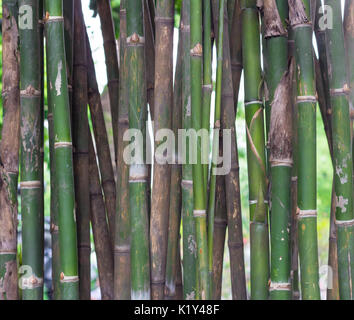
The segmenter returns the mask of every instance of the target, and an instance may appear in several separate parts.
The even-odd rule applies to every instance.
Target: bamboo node
[[[347,83],[346,82],[342,88],[340,88],[330,89],[330,92],[331,96],[335,96],[348,95],[350,92],[351,91]]]
[[[79,281],[79,277],[77,276],[65,276],[65,275],[62,271],[60,274],[60,282],[64,283],[68,283],[77,282]]]
[[[54,147],[55,149],[60,148],[68,147],[72,148],[72,142],[56,142],[54,145]]]
[[[59,227],[53,223],[52,223],[50,227],[51,234],[52,233],[59,231]]]
[[[131,36],[127,37],[127,44],[133,45],[137,45],[144,44],[145,42],[145,38],[143,36],[139,36],[138,34],[134,32]]]
[[[20,184],[20,188],[23,189],[36,189],[41,188],[41,181],[21,181]]]
[[[271,167],[284,166],[288,167],[292,167],[293,165],[293,160],[289,158],[287,159],[276,159],[270,158],[269,162],[271,163]]]
[[[306,210],[302,210],[299,208],[297,208],[297,212],[296,213],[299,220],[303,218],[316,218],[317,216],[317,210],[311,210],[313,209]]]
[[[203,48],[201,44],[199,43],[198,43],[193,47],[195,48],[191,49],[191,55],[194,56],[198,57],[202,57],[203,52]]]
[[[316,96],[297,96],[296,102],[297,104],[309,102],[314,103],[318,102],[317,101],[317,100]]]
[[[181,186],[186,188],[194,186],[193,185],[193,180],[187,180],[183,179],[181,182]]]
[[[44,286],[43,285],[43,278],[40,278],[38,277],[34,274],[33,274],[29,277],[25,277],[21,279],[21,285],[23,290],[26,289],[32,289],[40,287]]]
[[[206,215],[206,210],[204,209],[195,209],[197,210],[193,210],[193,216],[196,217],[205,217]]]
[[[269,291],[290,291],[291,289],[291,283],[272,282],[271,282],[269,287]]]
[[[155,23],[167,24],[171,24],[174,23],[174,17],[165,17],[155,16]]]
[[[25,90],[21,90],[20,93],[21,97],[40,97],[42,92],[36,89],[31,85],[29,85]]]
[[[114,247],[114,252],[119,254],[119,253],[123,254],[127,254],[130,253],[130,245],[118,245]]]
[[[59,22],[64,21],[64,20],[63,16],[50,16],[49,12],[46,12],[46,14],[45,19],[44,19],[46,23],[53,22]]]
[[[335,223],[338,226],[344,226],[342,227],[350,226],[354,226],[354,219],[348,220],[337,220],[336,218]]]
[[[249,105],[258,104],[262,104],[264,103],[260,100],[252,100],[254,101],[249,101],[244,103],[245,107]]]

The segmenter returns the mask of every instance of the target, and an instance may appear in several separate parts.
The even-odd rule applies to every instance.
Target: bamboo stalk
[[[210,282],[210,295],[212,298],[214,290],[212,286],[213,282],[213,258],[214,226],[214,222],[216,206],[215,207],[216,199],[216,169],[219,152],[219,143],[221,112],[221,102],[223,61],[223,52],[224,14],[224,0],[220,0],[219,7],[218,31],[217,56],[216,86],[214,120],[213,140],[212,155],[212,160],[210,178],[210,184],[208,208],[208,262]]]
[[[89,163],[88,154],[88,136],[87,103],[88,99],[87,92],[87,66],[85,28],[82,11],[81,2],[75,0],[74,7],[74,51],[73,78],[72,119],[73,143],[73,154],[76,210],[77,224],[79,274],[79,292],[80,300],[90,300],[91,287],[90,276],[91,269],[90,264],[91,247],[90,240],[90,220],[89,197],[89,176],[87,175]]]
[[[192,166],[189,160],[190,159],[189,148],[190,140],[187,136],[186,143],[186,152],[182,154],[182,159],[186,160],[182,167],[182,180],[181,184],[182,190],[182,215],[183,237],[183,293],[184,299],[191,300],[196,299],[197,293],[197,267],[195,223],[193,216],[193,189]],[[184,0],[182,4],[181,40],[183,48],[182,67],[182,128],[186,130],[190,129],[192,125],[191,120],[191,88],[190,83],[191,79],[190,70],[190,0]]]
[[[211,95],[213,90],[212,77],[212,50],[211,27],[211,23],[212,19],[211,12],[211,0],[203,0],[203,5],[202,9],[203,21],[203,71],[202,94],[202,128],[207,130],[208,134],[210,130],[210,117],[211,99]],[[203,163],[203,171],[204,187],[206,194],[208,191],[209,163]],[[209,145],[206,145],[207,149],[209,150]],[[210,253],[210,247],[209,250]]]
[[[31,273],[30,277],[22,281],[22,299],[27,300],[39,300],[43,299],[43,261],[44,249],[43,245],[44,241],[43,211],[40,210],[41,205],[42,189],[40,178],[40,165],[41,155],[40,150],[41,140],[40,131],[42,115],[41,117],[40,66],[40,46],[39,29],[36,24],[36,27],[28,28],[20,28],[20,66],[21,70],[20,93],[21,111],[20,115],[21,135],[21,147],[20,168],[21,176],[20,180],[21,192],[22,239],[22,264],[30,267]],[[19,9],[22,10],[23,6],[27,6],[31,15],[29,19],[31,19],[35,25],[39,20],[39,14],[38,1],[25,0],[19,2]]]
[[[233,89],[231,63],[229,41],[227,14],[225,14],[224,21],[223,77],[222,86],[222,113],[221,124],[223,129],[228,129],[231,141],[231,154],[230,161],[231,163],[230,170],[225,177],[226,199],[226,203],[228,219],[228,244],[230,256],[232,292],[232,298],[238,300],[247,298],[246,287],[243,246],[242,218],[241,213],[240,190],[239,173],[238,154],[235,124],[234,96]],[[213,0],[213,8],[214,24],[217,28],[217,2]]]
[[[268,234],[267,211],[267,182],[265,160],[265,145],[263,111],[263,104],[259,95],[259,89],[261,82],[260,51],[259,36],[259,23],[258,10],[256,5],[256,1],[241,1],[242,15],[242,38],[243,60],[245,76],[245,102],[247,146],[249,189],[250,224],[251,258],[251,299],[268,299],[269,263]]]
[[[154,300],[160,300],[164,298],[164,289],[165,283],[169,212],[171,168],[168,163],[169,160],[163,154],[167,147],[160,148],[164,145],[164,140],[155,141],[155,150],[151,207],[150,226],[150,246],[151,268],[151,298]],[[156,40],[155,53],[156,61],[155,66],[154,131],[155,135],[161,129],[167,129],[171,128],[171,119],[173,100],[173,38],[174,16],[174,0],[162,1],[156,1],[156,14],[155,18],[156,30]]]
[[[106,218],[106,206],[103,197],[98,168],[96,160],[96,156],[93,144],[91,133],[89,133],[88,141],[89,153],[89,168],[90,202],[90,217],[92,226],[95,248],[97,259],[99,279],[102,300],[113,300],[113,256],[111,248],[111,243],[109,235],[109,231]]]
[[[50,97],[49,101],[52,105],[54,124],[55,141],[54,146],[57,190],[58,196],[59,228],[61,231],[59,235],[60,254],[61,266],[60,264],[61,299],[78,299],[78,272],[77,249],[76,226],[75,217],[73,164],[72,161],[72,148],[70,124],[70,112],[69,97],[67,87],[67,79],[64,40],[64,32],[62,10],[62,0],[46,0],[45,5],[46,9],[47,67],[47,72],[50,85],[48,94]]]
[[[206,209],[205,192],[203,176],[203,169],[201,161],[201,140],[197,138],[195,150],[197,162],[192,165],[193,181],[194,208],[193,213],[195,221],[196,231],[197,255],[197,261],[198,269],[197,276],[200,280],[199,289],[199,295],[202,300],[209,299],[210,295],[210,280],[208,274],[208,256],[207,241],[206,218]],[[201,0],[191,1],[190,8],[190,59],[191,87],[191,101],[192,123],[192,127],[197,133],[202,127],[202,56],[203,52],[202,41],[202,4]]]
[[[95,139],[97,147],[97,151],[100,174],[101,174],[104,197],[107,209],[107,213],[111,242],[113,246],[114,241],[115,227],[116,194],[116,189],[108,139],[104,118],[100,93],[99,93],[93,59],[92,57],[90,44],[86,33],[87,70],[88,102],[89,105]]]
[[[114,250],[114,298],[118,300],[126,300],[130,299],[131,288],[130,275],[130,226],[129,203],[129,165],[124,161],[123,156],[124,149],[128,144],[123,139],[124,134],[129,127],[128,114],[128,102],[127,87],[128,71],[126,67],[126,61],[127,57],[126,48],[126,9],[125,0],[120,2],[120,83],[119,106],[118,115],[117,172],[117,197],[115,245]]]
[[[285,21],[288,15],[288,9],[284,10],[275,0],[265,0],[264,5],[264,35],[267,54],[267,83],[269,99],[270,116],[269,133],[270,152],[269,156],[270,178],[272,182],[271,197],[272,201],[271,228],[271,273],[270,298],[275,300],[284,299],[289,300],[291,296],[290,269],[290,232],[289,225],[290,221],[291,191],[292,149],[292,123],[291,102],[293,74],[293,63],[287,72],[288,48],[287,33],[285,29]]]
[[[216,194],[215,209],[214,230],[213,261],[213,294],[212,299],[217,300],[221,300],[222,288],[223,261],[224,255],[225,239],[226,233],[227,221],[226,198],[224,186],[225,182],[225,176],[218,176],[216,180]]]
[[[167,255],[166,270],[165,293],[165,299],[176,299],[178,293],[176,288],[177,282],[177,273],[180,265],[179,256],[179,247],[181,218],[181,190],[182,168],[181,164],[178,163],[180,156],[178,152],[178,146],[175,146],[174,162],[172,163],[171,172],[170,195],[169,218]],[[176,138],[178,135],[178,131],[182,126],[182,52],[181,27],[179,30],[179,36],[175,74],[173,94],[173,107],[172,112],[173,116],[172,121],[172,129]]]
[[[231,62],[232,78],[234,97],[235,110],[235,114],[237,113],[238,103],[238,99],[240,83],[241,76],[243,67],[242,62],[242,38],[241,27],[242,29],[241,13],[240,0],[236,0],[233,13],[232,23],[229,35],[230,35],[230,54]]]
[[[0,296],[0,300],[14,300],[18,299],[17,252],[17,194],[20,136],[20,90],[19,85],[20,79],[18,38],[19,34],[17,22],[18,12],[17,1],[13,0],[4,0],[2,3],[2,42],[2,94],[4,115],[1,136],[0,155],[1,159],[0,174],[0,266],[1,277],[0,286],[1,291]]]
[[[312,26],[310,14],[310,2],[307,0],[289,0],[289,12],[290,22],[294,32],[297,82],[297,96],[298,118],[297,135],[298,133],[298,150],[302,150],[298,158],[298,198],[297,205],[298,233],[302,299],[320,299],[318,267],[317,226],[316,195],[316,109],[315,84],[315,73],[313,60],[312,43]]]
[[[107,77],[108,79],[108,86],[110,105],[112,120],[113,135],[114,141],[115,159],[115,163],[117,159],[117,150],[118,128],[118,119],[119,97],[119,75],[118,58],[117,45],[115,37],[115,33],[110,2],[109,0],[97,0],[97,8],[100,19],[103,39],[103,44],[105,56]]]
[[[141,0],[131,0],[126,3],[127,17],[127,58],[128,80],[129,114],[129,125],[130,129],[136,129],[142,137],[142,141],[137,146],[141,152],[136,151],[135,159],[131,159],[129,173],[129,186],[131,233],[131,297],[133,300],[140,299],[150,299],[149,231],[147,203],[147,168],[144,162],[145,140],[144,142],[146,116],[147,112],[146,107],[145,57],[144,52],[144,46],[143,9]]]
[[[353,198],[353,181],[352,177],[353,173],[351,135],[350,131],[349,104],[346,96],[350,91],[348,83],[346,63],[342,63],[341,59],[345,56],[345,51],[344,36],[340,3],[335,1],[330,1],[326,0],[325,4],[331,6],[333,15],[333,29],[326,29],[326,45],[328,57],[328,70],[331,100],[333,108],[332,119],[333,153],[335,174],[334,179],[335,184],[336,206],[336,218],[338,265],[339,287],[340,299],[353,299],[354,290],[353,286],[354,266],[354,246],[352,246],[354,233]]]

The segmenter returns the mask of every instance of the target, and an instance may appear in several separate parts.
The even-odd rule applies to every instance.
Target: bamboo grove
[[[321,166],[316,157],[316,113],[320,111],[333,169],[333,187],[326,197],[332,201],[326,216],[329,222],[328,260],[330,284],[326,295],[327,299],[354,299],[353,121],[354,117],[354,0],[120,0],[118,9],[108,0],[91,1],[100,21],[106,70],[97,70],[84,17],[86,2],[78,0],[2,0],[2,100],[3,112],[0,154],[0,300],[40,300],[44,298],[45,194],[45,157],[49,159],[50,193],[51,273],[52,298],[58,300],[91,299],[91,251],[96,255],[101,298],[107,300],[222,299],[225,247],[228,252],[232,299],[321,300],[317,216],[317,166]],[[110,110],[107,118],[96,72],[106,73]],[[245,135],[247,168],[240,167],[237,129],[241,126]],[[250,278],[246,277],[246,259],[245,234],[249,235]],[[240,172],[244,168],[248,175],[248,190],[241,189]],[[241,212],[241,196],[247,192],[249,212]],[[45,135],[49,137],[48,155],[44,147]],[[114,17],[119,17],[117,31]]]

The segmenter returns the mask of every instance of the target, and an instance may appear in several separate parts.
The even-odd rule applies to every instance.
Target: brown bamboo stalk
[[[232,291],[232,299],[239,300],[247,299],[244,260],[243,237],[240,193],[239,172],[238,154],[235,125],[235,109],[232,76],[230,65],[231,64],[230,53],[228,25],[228,18],[226,12],[224,19],[223,63],[222,99],[222,108],[221,125],[223,129],[230,129],[231,139],[231,167],[230,171],[225,177],[226,204],[228,220],[228,243],[230,255]],[[214,25],[214,29],[217,29],[218,19],[217,1],[213,0],[212,3]]]
[[[225,184],[225,176],[217,176],[216,183],[216,205],[214,225],[214,234],[213,257],[213,293],[212,300],[220,300],[222,292],[222,282],[223,264],[225,241],[226,232],[227,224],[227,219],[226,200],[224,184]]]
[[[97,0],[97,8],[100,19],[103,39],[103,43],[105,56],[107,76],[108,80],[108,87],[112,122],[115,156],[115,163],[117,159],[117,150],[118,128],[118,118],[119,96],[119,75],[118,58],[117,45],[115,37],[115,33],[110,2],[109,0]]]
[[[87,78],[88,82],[88,100],[92,122],[94,135],[96,143],[99,166],[102,181],[102,185],[107,212],[110,235],[111,242],[114,243],[115,225],[116,195],[116,189],[109,145],[103,112],[100,94],[98,88],[94,66],[89,41],[86,32],[86,39],[87,47],[86,45],[87,59],[87,70],[88,74]]]
[[[73,142],[73,155],[74,173],[75,193],[77,228],[79,273],[79,290],[80,300],[90,300],[91,285],[90,268],[90,257],[91,253],[90,234],[89,184],[89,178],[87,174],[89,165],[88,152],[88,129],[87,106],[87,66],[86,49],[85,28],[82,11],[81,2],[75,0],[74,7],[74,54],[73,77],[72,114]]]
[[[20,114],[20,95],[19,84],[20,76],[19,67],[18,38],[19,36],[17,24],[17,18],[14,14],[15,8],[10,8],[10,1],[3,1],[2,6],[2,12],[3,16],[2,23],[2,50],[2,65],[3,69],[2,80],[3,87],[2,92],[4,115],[1,135],[0,156],[1,161],[0,168],[0,250],[1,257],[0,262],[1,279],[0,286],[1,291],[0,296],[0,300],[14,300],[18,299],[17,264],[16,260],[17,252],[17,187],[19,158]]]
[[[91,135],[89,133],[89,172],[90,194],[90,201],[91,211],[90,209],[92,227],[94,239],[95,249],[97,259],[99,279],[101,294],[103,300],[113,300],[113,256],[107,223],[106,216],[106,208],[102,193],[102,189],[100,181],[98,168],[96,160],[96,156]]]

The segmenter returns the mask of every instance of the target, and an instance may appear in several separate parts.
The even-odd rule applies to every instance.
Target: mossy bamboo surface
[[[77,226],[78,252],[79,272],[79,290],[80,300],[90,300],[91,293],[90,260],[91,253],[90,232],[89,182],[89,177],[87,174],[89,165],[88,152],[88,127],[87,104],[88,100],[87,89],[87,65],[85,27],[81,5],[81,1],[75,1],[74,6],[74,46],[73,51],[74,55],[73,72],[72,116],[73,148],[74,177]]]
[[[181,184],[182,190],[182,215],[183,237],[183,293],[184,299],[196,299],[197,282],[196,249],[195,222],[193,216],[193,191],[192,166],[189,162],[189,139],[186,140],[186,153],[182,154],[182,158],[187,160],[182,167],[182,180]],[[182,57],[182,128],[187,130],[191,128],[191,99],[190,82],[191,78],[190,73],[190,0],[184,0],[182,4],[181,40],[183,48]]]
[[[115,236],[114,257],[114,298],[118,300],[126,300],[130,299],[131,290],[130,267],[130,226],[129,203],[129,165],[123,160],[123,154],[124,148],[128,145],[123,140],[124,133],[129,127],[128,115],[129,113],[128,106],[127,83],[128,71],[126,67],[126,61],[127,57],[126,50],[126,6],[124,0],[120,4],[120,81],[120,86],[118,118],[117,167],[117,198]]]
[[[150,220],[150,247],[151,269],[151,298],[154,300],[160,300],[164,298],[168,234],[168,228],[170,197],[171,166],[168,163],[169,159],[163,155],[160,147],[165,141],[155,141],[155,151],[153,177]],[[156,27],[155,60],[155,79],[154,112],[154,131],[155,135],[161,129],[170,129],[173,103],[173,39],[174,17],[174,0],[158,0],[156,3],[156,8],[155,23]]]
[[[118,119],[119,97],[119,73],[118,58],[117,43],[116,43],[114,26],[113,22],[111,5],[109,0],[97,0],[97,8],[100,19],[103,39],[103,43],[106,65],[108,84],[107,82],[108,88],[112,121],[113,134],[115,153],[115,163],[117,159],[117,150],[118,128]]]
[[[267,53],[267,66],[266,73],[269,100],[270,114],[269,141],[270,145],[269,164],[272,184],[271,196],[272,200],[271,229],[271,273],[270,298],[275,300],[284,299],[289,300],[291,296],[290,269],[290,239],[291,195],[292,142],[292,89],[293,63],[291,69],[287,74],[288,46],[287,33],[285,29],[285,21],[288,15],[287,5],[285,1],[286,10],[281,10],[280,2],[284,5],[284,1],[264,0],[264,41]]]
[[[41,95],[40,88],[41,84],[40,65],[40,41],[38,24],[39,18],[39,10],[37,1],[19,1],[19,10],[22,11],[23,6],[28,6],[30,16],[27,18],[33,22],[32,27],[26,28],[20,28],[20,42],[21,72],[20,91],[21,111],[20,115],[21,135],[21,153],[20,162],[21,176],[20,180],[21,192],[22,239],[22,264],[30,267],[31,275],[22,280],[22,299],[27,300],[39,300],[43,299],[43,292],[44,238],[43,211],[40,210],[41,206],[42,188],[40,179],[41,143],[41,135],[40,137],[42,115],[41,114]]]
[[[326,44],[328,59],[328,64],[329,82],[332,110],[333,161],[335,174],[334,176],[336,203],[337,254],[338,258],[339,294],[341,299],[353,299],[354,290],[353,286],[354,266],[354,248],[353,244],[354,230],[353,201],[353,181],[352,177],[353,171],[349,103],[346,95],[350,92],[347,75],[347,65],[341,61],[345,55],[345,48],[341,9],[340,2],[327,0],[324,3],[332,8],[333,18],[333,29],[326,29]]]
[[[216,78],[215,110],[214,111],[214,124],[212,150],[212,162],[211,166],[208,209],[208,262],[210,282],[210,295],[213,296],[213,253],[214,231],[214,222],[216,206],[216,169],[219,152],[219,143],[221,112],[222,75],[223,67],[223,46],[224,20],[223,22],[224,14],[224,0],[220,0],[219,7],[219,14],[218,23],[217,63]]]
[[[89,133],[88,141],[89,155],[89,166],[90,200],[90,217],[91,221],[96,254],[97,256],[98,271],[102,300],[113,300],[113,254],[111,248],[111,244],[106,216],[106,208],[102,193],[102,187],[100,181],[99,173],[91,133]]]
[[[256,1],[251,1],[241,0],[242,18],[242,39],[243,61],[245,76],[245,109],[246,119],[247,149],[249,192],[250,222],[251,258],[251,299],[268,299],[269,264],[268,232],[267,211],[267,184],[265,154],[265,142],[263,106],[259,92],[261,81],[260,51],[259,34],[259,19]]]
[[[192,164],[193,184],[194,208],[193,213],[195,221],[196,231],[197,255],[197,276],[199,279],[199,296],[201,300],[210,299],[210,279],[208,273],[207,227],[206,224],[206,198],[203,175],[203,167],[201,161],[201,139],[198,137],[195,149],[196,159],[196,163]],[[191,103],[192,127],[197,133],[202,127],[202,57],[203,53],[202,40],[202,0],[191,1],[190,8],[190,59],[191,87]]]
[[[87,67],[88,104],[89,105],[97,151],[98,160],[100,173],[102,181],[102,185],[106,207],[111,241],[112,245],[114,241],[115,227],[116,194],[116,188],[112,163],[106,127],[103,112],[100,93],[99,92],[94,65],[89,42],[87,35],[86,36]]]
[[[47,44],[46,48],[47,66],[47,73],[50,86],[48,92],[49,99],[53,113],[54,125],[54,132],[55,140],[54,145],[56,176],[55,180],[57,184],[59,223],[60,234],[59,235],[60,257],[60,267],[61,299],[79,299],[78,284],[78,266],[77,243],[75,209],[75,199],[73,169],[72,152],[72,143],[70,125],[70,111],[65,55],[63,16],[62,8],[63,4],[61,0],[45,0],[46,16],[46,34]]]
[[[181,222],[181,192],[182,166],[178,162],[180,157],[178,153],[178,146],[175,146],[174,162],[172,164],[171,171],[170,198],[169,215],[168,240],[166,270],[165,293],[165,299],[176,299],[178,294],[176,286],[177,282],[177,278],[178,266],[180,266],[179,253],[180,232]],[[179,30],[179,39],[178,43],[176,67],[173,94],[173,107],[172,112],[173,116],[172,121],[172,129],[176,138],[178,135],[178,129],[182,129],[182,52],[181,27]]]
[[[298,233],[302,299],[307,300],[320,299],[318,266],[317,223],[316,196],[316,106],[315,85],[315,75],[312,44],[312,25],[310,13],[310,1],[306,0],[289,0],[289,16],[294,35],[297,83],[297,101],[298,115],[297,126],[298,150],[302,150],[298,157],[298,195],[297,205]]]
[[[20,79],[19,53],[18,42],[19,32],[17,23],[18,11],[17,1],[13,0],[3,0],[2,5],[2,93],[4,115],[1,136],[0,155],[2,163],[0,167],[0,260],[0,300],[14,300],[18,299],[17,252],[17,191],[20,141],[20,89],[19,85]]]
[[[138,145],[143,154],[138,155],[131,161],[129,171],[129,187],[130,209],[131,233],[131,297],[133,300],[140,299],[150,299],[150,266],[149,243],[149,229],[147,201],[147,168],[144,162],[145,141],[142,141],[143,146]],[[144,140],[147,114],[146,101],[145,62],[144,46],[143,9],[141,0],[133,0],[126,3],[127,17],[127,42],[126,46],[127,54],[128,84],[129,112],[129,125],[130,129],[137,129],[142,135]]]

